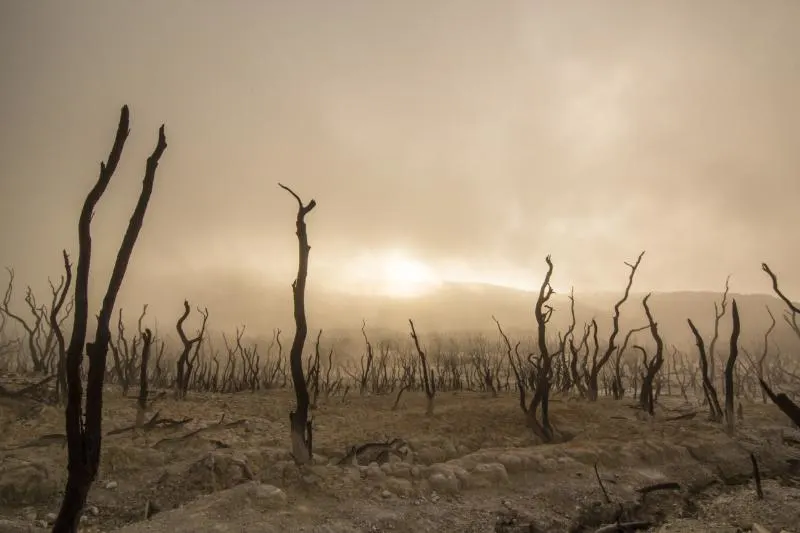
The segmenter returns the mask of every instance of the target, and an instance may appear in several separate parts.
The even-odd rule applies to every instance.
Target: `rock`
[[[508,473],[520,473],[523,469],[523,462],[522,458],[516,455],[510,454],[502,454],[498,456],[498,462],[503,465]]]
[[[109,490],[113,490],[117,488],[118,488],[118,482],[114,481],[110,481],[106,483],[105,488],[105,489]]]
[[[99,514],[99,508],[96,506],[90,506],[87,508],[87,512],[91,515],[94,516],[98,516]]]
[[[243,485],[244,489],[249,497],[254,503],[258,507],[262,509],[273,509],[282,507],[286,505],[288,500],[286,493],[281,489],[272,485],[255,482],[251,482]]]
[[[448,476],[441,472],[435,472],[428,477],[428,482],[434,491],[449,494],[454,494],[460,491],[460,483],[457,477],[452,473]]]
[[[366,470],[366,478],[375,481],[379,481],[385,478],[387,476],[377,463],[371,463]]]
[[[52,513],[47,513],[45,516],[45,520],[48,524],[52,525],[55,521],[57,517],[57,515],[56,514],[51,512]]]
[[[381,492],[381,496],[384,498],[389,498],[393,495],[392,494],[389,490],[384,490]]]
[[[401,497],[409,497],[414,491],[413,485],[409,480],[393,477],[388,477],[384,485],[385,489]]]
[[[472,472],[473,476],[484,480],[494,485],[504,484],[508,484],[508,474],[504,466],[499,463],[487,463],[483,464],[480,464],[475,467]]]
[[[412,479],[412,467],[405,463],[387,463],[383,466],[389,466],[389,470],[388,474],[392,476],[407,479]]]
[[[18,522],[5,519],[0,519],[0,533],[27,533],[31,530],[28,524]]]
[[[24,463],[19,465],[0,468],[0,504],[7,503],[18,505],[30,505],[48,501],[61,489],[60,484],[48,474],[47,468],[30,463]]]

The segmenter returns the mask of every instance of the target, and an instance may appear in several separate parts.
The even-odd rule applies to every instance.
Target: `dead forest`
[[[631,296],[638,270],[648,260],[644,251],[634,258],[621,258],[619,298],[609,311],[610,329],[600,328],[595,318],[584,324],[575,319],[575,295],[570,295],[571,308],[554,308],[551,279],[559,258],[543,257],[546,273],[531,307],[530,336],[516,338],[492,315],[496,334],[434,339],[425,326],[409,316],[406,336],[375,336],[366,322],[360,324],[360,351],[342,354],[334,342],[326,342],[324,329],[311,329],[306,318],[305,285],[314,281],[309,274],[315,200],[305,200],[289,186],[276,183],[276,194],[284,194],[296,209],[297,273],[292,285],[294,331],[273,330],[268,344],[250,341],[244,327],[215,336],[211,331],[215,311],[187,298],[178,317],[161,317],[158,330],[145,302],[137,309],[121,309],[115,302],[128,268],[145,268],[136,262],[135,245],[146,218],[149,199],[157,188],[159,159],[169,154],[164,126],[158,131],[156,145],[146,161],[141,193],[122,239],[109,280],[91,280],[106,287],[100,310],[90,308],[87,292],[92,254],[109,254],[92,249],[93,214],[115,172],[130,131],[128,106],[122,108],[114,142],[78,217],[78,250],[61,252],[62,271],[51,282],[46,296],[18,286],[13,268],[6,268],[7,283],[0,306],[0,400],[49,407],[62,414],[60,432],[28,435],[22,446],[40,446],[43,438],[64,447],[52,452],[65,471],[59,506],[45,523],[55,533],[83,530],[98,511],[91,499],[101,473],[106,442],[114,438],[137,438],[169,430],[154,441],[160,446],[167,438],[183,443],[209,429],[234,430],[248,424],[233,408],[217,421],[196,428],[196,415],[177,416],[182,407],[210,398],[225,402],[250,401],[256,411],[271,398],[291,399],[278,436],[300,476],[320,462],[338,468],[388,463],[390,453],[409,454],[408,436],[392,435],[381,441],[348,441],[337,458],[326,447],[329,408],[347,410],[351,402],[379,401],[387,414],[405,412],[427,428],[441,417],[458,418],[456,398],[477,397],[489,403],[505,399],[513,408],[507,431],[529,434],[530,446],[555,446],[573,441],[579,432],[557,410],[568,403],[604,419],[604,406],[614,403],[636,413],[633,423],[646,429],[652,423],[701,423],[733,440],[754,413],[774,412],[786,427],[800,424],[800,356],[778,351],[770,338],[777,323],[788,324],[800,340],[800,306],[781,289],[780,277],[793,275],[762,264],[765,287],[783,302],[784,313],[773,316],[757,351],[741,346],[739,308],[727,285],[715,307],[685,318],[697,345],[694,351],[680,350],[662,335],[647,294],[642,300]],[[571,531],[643,531],[657,523],[639,502],[635,508],[609,497],[595,458],[590,480],[599,491],[598,505],[612,510],[592,519],[584,512],[572,519]],[[496,531],[534,531],[532,522],[515,511],[495,525]],[[756,454],[748,454],[753,459],[742,467],[758,481],[759,500],[763,498],[760,476],[769,477],[770,465],[760,473]],[[106,419],[107,401],[130,405],[130,419]],[[621,327],[621,310],[638,308],[642,322],[634,328]],[[641,497],[652,492],[682,490],[686,488],[653,483],[639,488]],[[554,313],[572,317],[566,329],[557,330],[549,324]],[[700,313],[713,313],[713,329],[698,327]],[[15,508],[14,495],[0,493],[0,509]],[[149,520],[160,512],[149,502],[137,520]],[[245,466],[244,484],[260,477]],[[731,324],[731,336],[720,335],[722,324]],[[137,521],[130,516],[112,522],[117,525]],[[53,495],[35,504],[53,505]]]

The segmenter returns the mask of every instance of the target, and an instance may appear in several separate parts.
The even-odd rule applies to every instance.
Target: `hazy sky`
[[[122,103],[131,105],[131,135],[119,170],[94,218],[96,272],[106,273],[139,192],[145,160],[155,145],[158,125],[165,122],[169,146],[159,167],[155,192],[130,269],[133,279],[198,278],[212,271],[290,283],[295,268],[294,201],[275,184],[280,180],[320,205],[309,217],[313,283],[330,287],[384,276],[481,280],[512,285],[539,284],[545,253],[556,260],[555,285],[583,290],[619,288],[627,273],[623,263],[647,248],[638,289],[718,289],[729,272],[738,291],[770,291],[759,264],[765,260],[782,275],[786,289],[800,295],[798,212],[800,177],[800,1],[640,1],[338,0],[334,1],[198,0],[78,1],[9,0],[0,3],[0,264],[15,266],[21,283],[35,283],[59,271],[61,247],[76,251],[77,214],[109,150]]]

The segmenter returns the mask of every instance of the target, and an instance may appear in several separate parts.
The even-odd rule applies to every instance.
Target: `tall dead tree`
[[[719,327],[721,319],[724,317],[727,311],[730,276],[726,277],[724,292],[719,303],[714,302],[714,308],[715,314],[713,335],[708,349],[709,367],[709,377],[712,383],[715,383],[716,377],[716,346],[719,336]]]
[[[58,351],[57,368],[57,377],[56,396],[58,401],[62,400],[65,394],[67,388],[66,373],[66,344],[64,336],[61,330],[61,323],[58,317],[60,311],[65,301],[66,296],[71,286],[72,278],[72,267],[66,250],[62,250],[65,272],[65,279],[58,300],[54,301],[49,317],[51,328],[56,337]]]
[[[434,412],[434,405],[436,390],[436,384],[433,372],[429,367],[426,353],[422,348],[417,335],[413,321],[409,319],[411,334],[420,361],[422,378],[422,382],[427,401],[426,406],[426,416],[432,416]]]
[[[637,333],[649,328],[649,325],[639,327],[629,330],[624,339],[622,344],[616,351],[614,363],[614,375],[612,385],[612,393],[615,400],[619,400],[623,398],[625,393],[625,386],[623,381],[622,362],[622,358],[626,352],[632,336]]]
[[[657,324],[654,319],[648,303],[651,294],[647,294],[644,298],[642,302],[648,322],[649,329],[655,343],[656,349],[655,353],[652,358],[648,361],[646,351],[641,346],[635,346],[644,354],[644,365],[646,372],[643,378],[643,382],[640,397],[640,403],[643,409],[651,415],[654,415],[655,398],[653,385],[656,376],[661,369],[664,362],[663,353],[663,341],[659,333]]]
[[[786,296],[779,287],[777,276],[772,271],[766,263],[762,263],[762,270],[767,273],[771,280],[773,290],[778,297],[782,300],[787,307],[788,311],[784,316],[784,319],[797,335],[800,339],[800,325],[798,321],[800,318],[800,307]]]
[[[784,319],[793,329],[796,334],[800,337],[800,325],[798,325],[798,317],[800,317],[800,308],[780,290],[777,276],[766,263],[762,263],[762,269],[771,279],[773,290],[788,308],[787,314],[784,315]],[[764,380],[760,380],[760,385],[770,398],[772,402],[776,404],[786,416],[790,418],[796,425],[800,427],[800,407],[793,402],[787,395],[783,393],[775,394],[770,388]]]
[[[143,343],[141,359],[140,371],[139,392],[137,400],[137,407],[136,426],[139,427],[143,424],[145,415],[147,409],[148,391],[148,366],[151,353],[153,338],[153,333],[148,327],[140,334]]]
[[[365,328],[366,324],[365,320],[362,320],[362,326],[361,331],[364,338],[366,349],[366,354],[362,357],[361,361],[360,390],[360,394],[363,395],[367,392],[368,380],[372,366],[374,355],[373,348],[368,338]]]
[[[203,310],[197,309],[203,318],[201,327],[197,335],[189,340],[183,329],[183,325],[190,313],[190,306],[186,299],[183,304],[184,310],[176,324],[176,329],[182,344],[182,350],[177,362],[177,373],[175,385],[175,391],[176,399],[180,400],[185,398],[188,391],[191,376],[194,366],[199,355],[199,349],[205,335],[205,331],[209,314],[207,308]],[[192,357],[189,356],[193,353]]]
[[[91,485],[96,477],[100,461],[102,434],[103,385],[109,343],[111,336],[109,325],[116,299],[126,272],[131,255],[140,231],[152,192],[158,163],[167,146],[163,124],[159,130],[157,145],[147,161],[141,192],[120,246],[99,314],[94,342],[85,344],[89,365],[86,389],[86,411],[84,420],[83,405],[83,385],[81,379],[81,367],[88,320],[88,290],[91,250],[91,224],[95,207],[104,193],[116,169],[129,133],[129,109],[123,105],[113,147],[106,162],[101,164],[98,180],[85,199],[78,223],[79,253],[75,277],[75,305],[73,330],[67,352],[66,368],[67,384],[67,400],[65,419],[68,453],[68,475],[62,504],[53,526],[52,533],[74,533],[78,531],[79,522]]]
[[[549,255],[545,259],[548,268],[541,286],[534,309],[534,314],[537,325],[537,347],[539,352],[538,369],[535,380],[535,389],[529,406],[527,410],[528,424],[547,441],[552,440],[553,433],[549,418],[549,395],[551,384],[553,354],[551,354],[547,345],[546,334],[546,326],[552,316],[553,308],[547,303],[554,292],[550,282],[553,271],[553,264]],[[541,425],[537,419],[537,411],[541,406],[542,414]]]
[[[729,355],[725,370],[725,412],[727,431],[733,433],[735,426],[734,402],[735,403],[734,379],[733,375],[738,354],[738,343],[740,332],[740,319],[737,304],[734,298],[731,303],[732,323],[732,331],[730,339],[730,346]]]
[[[303,352],[308,330],[305,308],[305,292],[310,250],[305,219],[306,215],[317,205],[313,198],[308,204],[304,204],[298,195],[291,188],[279,183],[280,187],[292,195],[298,203],[298,210],[296,220],[296,235],[298,239],[298,274],[292,285],[294,314],[296,329],[290,352],[290,369],[296,397],[297,406],[295,411],[290,412],[290,432],[294,459],[297,464],[308,464],[312,457],[312,426],[308,416],[310,404],[310,399],[303,368]]]
[[[688,324],[695,338],[698,349],[702,382],[705,397],[709,407],[711,420],[717,422],[721,421],[723,415],[716,389],[710,376],[708,357],[706,353],[705,344],[699,331],[694,324],[691,319],[687,319]]]
[[[602,369],[609,360],[617,347],[615,343],[616,338],[619,333],[619,323],[621,307],[628,299],[634,278],[636,272],[646,251],[642,251],[634,264],[624,263],[629,267],[630,271],[627,284],[622,298],[614,305],[614,312],[612,316],[612,328],[605,351],[599,360],[593,356],[592,364],[587,377],[587,396],[590,401],[597,401],[599,392],[599,375]]]
[[[759,357],[756,363],[756,368],[757,376],[760,381],[764,381],[764,364],[769,352],[769,341],[770,335],[776,326],[776,321],[772,312],[768,306],[765,306],[771,321],[769,326],[764,335],[764,341],[761,355]],[[765,390],[762,389],[762,402],[766,404],[768,395]]]

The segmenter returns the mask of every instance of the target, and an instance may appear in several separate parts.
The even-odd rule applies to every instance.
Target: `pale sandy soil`
[[[292,404],[292,394],[283,390],[233,395],[192,395],[186,402],[160,401],[155,407],[165,419],[193,419],[182,426],[119,434],[105,438],[100,476],[92,490],[83,530],[126,533],[159,532],[392,532],[593,531],[616,520],[622,508],[622,521],[647,520],[654,525],[644,531],[719,532],[751,531],[754,521],[770,531],[800,531],[800,435],[772,405],[746,405],[735,438],[728,437],[719,426],[706,422],[704,410],[691,420],[663,421],[679,412],[693,409],[677,400],[666,401],[653,421],[628,406],[633,402],[604,400],[594,404],[560,398],[552,404],[553,421],[567,442],[543,445],[524,426],[515,395],[496,398],[470,393],[447,393],[438,398],[434,417],[425,417],[422,395],[405,396],[398,411],[390,411],[394,397],[356,397],[323,399],[314,414],[315,465],[299,471],[288,456],[288,412]],[[37,531],[57,509],[65,475],[63,439],[38,437],[64,433],[61,409],[0,400],[0,520],[0,531]],[[410,453],[381,466],[331,465],[351,445],[397,437],[406,440]],[[134,423],[134,401],[109,391],[105,407],[105,432]],[[749,452],[757,455],[764,479],[765,499],[756,499]],[[678,482],[681,489],[653,492],[643,498],[636,489],[666,481]],[[611,503],[606,503],[592,467],[596,463]],[[158,511],[148,520],[143,520],[147,505]]]

